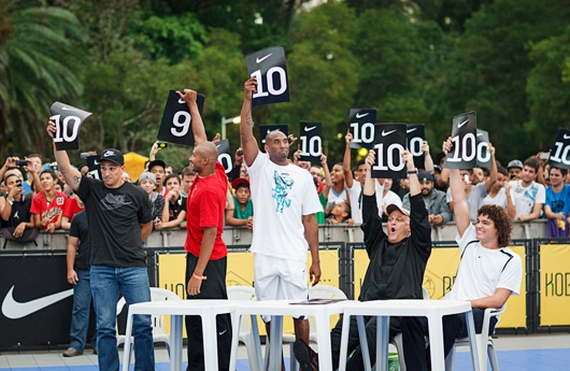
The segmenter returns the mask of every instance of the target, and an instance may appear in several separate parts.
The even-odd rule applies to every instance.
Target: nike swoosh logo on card
[[[179,98],[178,101],[179,104],[185,104],[186,102],[181,98]]]
[[[395,132],[397,130],[393,130],[386,132],[384,129],[381,134],[384,137],[389,135]]]
[[[414,128],[410,129],[407,129],[406,133],[408,134],[416,130],[418,128]]]
[[[73,295],[73,289],[66,290],[58,293],[53,294],[36,299],[25,302],[17,302],[13,296],[14,287],[13,285],[4,298],[1,309],[4,316],[9,319],[19,319],[27,316],[39,311],[60,301],[68,297]]]
[[[469,122],[469,119],[466,119],[466,120],[458,124],[458,128],[460,128]]]
[[[359,119],[368,115],[369,113],[367,112],[365,113],[356,113],[356,118]]]
[[[477,136],[483,136],[483,133],[478,133]]]
[[[100,164],[98,160],[94,160],[93,163],[95,166],[99,165]]]
[[[305,130],[307,132],[311,131],[317,128],[317,126],[313,126],[311,127],[306,127]]]
[[[256,63],[258,64],[262,62],[271,56],[274,53],[271,53],[261,58],[257,57],[256,59]]]
[[[63,107],[62,105],[61,110],[68,111],[73,111],[77,109],[75,109],[70,107],[64,106]]]
[[[570,135],[566,134],[564,134],[563,137],[563,139],[568,140],[566,139],[570,139]]]

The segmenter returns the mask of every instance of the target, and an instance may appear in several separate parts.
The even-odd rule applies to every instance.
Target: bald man
[[[314,214],[322,210],[311,174],[307,171],[288,162],[289,142],[287,136],[279,130],[272,131],[266,136],[265,153],[260,152],[252,130],[253,126],[251,98],[257,87],[257,79],[251,78],[244,85],[244,98],[241,115],[240,132],[245,164],[250,178],[251,194],[256,220],[253,226],[253,237],[251,250],[254,254],[254,269],[255,293],[258,300],[303,300],[308,298],[308,291],[306,266],[308,248],[311,253],[310,277],[313,285],[319,282],[321,274],[318,250],[318,232],[316,219]],[[309,325],[307,319],[295,318],[294,323],[296,337],[308,342],[309,334]],[[269,330],[268,316],[265,320],[267,330]]]
[[[227,299],[226,281],[227,249],[222,237],[228,183],[224,168],[217,160],[218,152],[216,146],[207,140],[203,123],[196,104],[196,92],[186,88],[183,94],[178,92],[179,96],[188,104],[192,118],[192,128],[196,144],[189,162],[192,169],[197,175],[188,192],[187,209],[187,235],[185,245],[187,253],[186,267],[187,299]],[[186,316],[186,328],[188,336],[188,370],[204,370],[202,327],[200,316]],[[218,358],[219,370],[228,370],[231,346],[231,321],[229,315],[218,315],[217,320],[218,346]]]

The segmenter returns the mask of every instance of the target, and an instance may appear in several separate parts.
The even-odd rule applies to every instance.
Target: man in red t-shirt
[[[192,128],[196,145],[189,160],[191,168],[197,175],[189,191],[187,203],[187,235],[184,248],[187,252],[186,276],[188,299],[227,299],[226,281],[227,249],[222,237],[228,183],[224,168],[217,160],[218,152],[216,146],[207,140],[203,123],[196,102],[197,92],[185,88],[184,93],[176,92],[188,105],[192,118]],[[188,370],[204,370],[202,327],[200,317],[194,316],[186,316],[186,329],[188,336]],[[218,358],[219,370],[228,370],[231,346],[231,320],[229,315],[218,315],[217,320],[218,346]]]
[[[67,196],[63,193],[55,190],[55,184],[57,180],[57,176],[54,171],[50,169],[46,169],[40,173],[40,182],[44,190],[33,197],[30,211],[33,215],[33,219],[35,227],[46,231],[52,233],[57,229],[61,228],[62,215]]]

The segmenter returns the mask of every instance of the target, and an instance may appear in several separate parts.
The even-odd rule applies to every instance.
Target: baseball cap
[[[156,160],[149,162],[148,166],[148,170],[151,171],[154,166],[160,166],[164,169],[166,168],[166,164],[164,161],[160,160]]]
[[[154,174],[150,172],[146,171],[140,175],[138,180],[139,184],[144,180],[149,179],[155,183],[156,185],[156,178]]]
[[[245,178],[235,178],[231,183],[232,187],[236,190],[241,186],[247,186],[249,189],[249,180]]]
[[[388,215],[390,215],[393,211],[398,210],[403,214],[407,216],[411,215],[410,214],[410,211],[406,209],[395,204],[391,204],[387,206],[386,210]]]
[[[433,174],[427,171],[421,171],[420,173],[419,171],[418,178],[419,182],[425,181],[434,182],[434,179]]]
[[[102,151],[100,158],[100,161],[109,161],[119,165],[124,165],[124,159],[123,155],[119,150],[112,148],[108,148]]]
[[[518,168],[523,169],[523,164],[520,160],[514,159],[509,162],[507,166],[507,169],[514,168]]]

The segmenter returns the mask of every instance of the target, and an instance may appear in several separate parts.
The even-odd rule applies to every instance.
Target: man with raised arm
[[[245,162],[251,181],[251,194],[256,220],[253,226],[253,238],[251,250],[254,254],[254,266],[255,294],[258,300],[273,300],[278,299],[303,300],[308,298],[307,274],[306,269],[307,251],[309,247],[312,260],[309,273],[313,286],[319,282],[321,273],[318,249],[318,226],[314,214],[322,210],[311,174],[304,169],[290,163],[288,159],[289,143],[287,136],[280,131],[276,130],[266,134],[265,154],[260,151],[253,133],[252,106],[252,96],[258,84],[255,78],[250,78],[244,84],[244,99],[241,115],[240,133]],[[295,318],[294,323],[296,337],[308,342],[309,338],[309,322],[303,318]],[[269,318],[264,318],[269,331]]]
[[[227,299],[226,282],[227,248],[222,238],[228,183],[224,168],[217,159],[218,151],[214,143],[207,141],[206,134],[196,101],[197,92],[185,88],[184,93],[176,92],[186,102],[190,110],[195,146],[192,155],[189,159],[190,166],[197,175],[189,189],[187,204],[187,235],[185,243],[187,253],[186,262],[187,299]],[[185,320],[188,339],[188,371],[204,370],[204,359],[201,317],[197,316],[186,316]],[[228,370],[232,338],[230,314],[217,316],[218,350],[218,360],[219,370]]]
[[[123,180],[124,162],[123,154],[118,149],[110,148],[101,151],[100,167],[102,180],[86,177],[72,167],[66,150],[56,150],[54,144],[54,153],[59,169],[68,184],[84,202],[90,233],[89,241],[91,290],[97,319],[97,344],[99,369],[104,370],[119,371],[119,362],[116,335],[116,306],[119,294],[123,295],[128,304],[151,301],[151,297],[146,265],[146,255],[142,247],[142,241],[151,233],[152,227],[151,207],[146,193],[140,188]],[[154,348],[150,315],[134,316],[133,329],[135,357],[135,370],[154,370]],[[47,129],[49,135],[53,138],[56,128],[55,123],[50,120]]]
[[[411,210],[405,209],[398,204],[390,204],[385,208],[388,214],[387,233],[383,231],[382,220],[379,209],[383,206],[378,202],[376,180],[371,177],[371,169],[375,161],[375,151],[370,151],[364,163],[365,168],[362,207],[364,242],[370,260],[361,289],[359,301],[399,299],[421,299],[423,278],[427,261],[431,253],[431,229],[428,219],[428,214],[420,190],[419,182],[411,153],[405,150],[402,159],[406,164],[410,185],[410,200]],[[355,317],[351,317],[348,345],[348,354],[352,354],[346,365],[346,370],[364,370],[363,360]],[[308,345],[297,341],[294,346],[295,355],[304,371],[318,370],[318,356]],[[337,368],[342,360],[339,360],[342,329],[342,317],[331,332],[331,344],[333,369]],[[373,350],[370,354],[372,365],[375,361],[376,335],[376,317],[366,317],[365,323],[369,349]],[[390,317],[390,339],[400,332],[399,317]]]
[[[471,224],[469,210],[466,199],[464,184],[458,169],[449,169],[453,209],[458,233],[456,238],[461,252],[461,259],[453,289],[442,300],[465,300],[471,302],[476,332],[481,333],[485,308],[502,308],[511,294],[518,295],[520,289],[522,274],[522,265],[520,257],[507,248],[512,230],[511,220],[502,207],[494,205],[485,205],[479,208],[476,225]],[[426,350],[427,321],[426,317],[401,317],[401,327],[403,336],[404,354],[407,369],[416,371],[426,371],[430,369],[429,348]],[[464,314],[447,316],[443,318],[444,350],[446,357],[457,338],[466,337],[468,333]],[[450,137],[444,144],[444,152],[448,153],[452,147],[452,142]],[[498,318],[493,317],[490,324],[489,334],[493,333]]]

